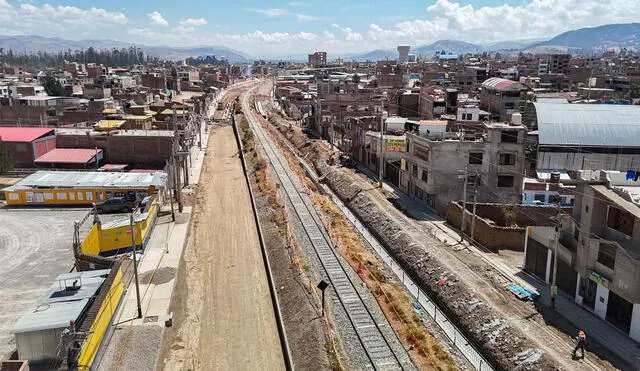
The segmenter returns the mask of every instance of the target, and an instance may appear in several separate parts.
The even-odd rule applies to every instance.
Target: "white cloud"
[[[168,26],[169,24],[167,20],[158,12],[157,11],[153,11],[153,12],[147,14],[148,19],[152,22],[150,23],[154,25]]]
[[[493,7],[488,6],[475,8],[472,4],[465,5],[449,0],[439,0],[426,8],[430,18],[396,23],[393,27],[386,29],[376,24],[370,24],[367,34],[369,40],[379,42],[386,48],[401,42],[417,45],[430,43],[442,39],[457,39],[479,43],[508,40],[550,37],[573,29],[598,26],[603,24],[633,22],[640,18],[640,10],[635,1],[629,0],[588,1],[582,0],[531,0],[518,5],[505,4]]]
[[[129,19],[122,13],[108,11],[102,8],[93,7],[86,9],[70,6],[54,6],[46,4],[39,7],[32,4],[23,3],[15,7],[5,0],[0,0],[0,33],[52,35],[68,36],[69,32],[79,30],[88,31],[127,24]]]
[[[293,16],[299,21],[314,21],[318,20],[325,19],[325,17],[311,15],[305,14],[301,14],[292,12],[286,9],[278,8],[261,9],[255,8],[247,8],[246,10],[250,12],[260,13],[270,18],[289,16]]]
[[[195,30],[195,28],[190,26],[178,26],[174,28],[173,27],[173,32],[180,34],[190,34],[194,32]]]
[[[334,23],[330,26],[332,27],[341,30],[343,33],[346,41],[359,41],[363,38],[362,34],[355,32],[349,27],[344,27],[344,28],[339,25]]]
[[[206,25],[207,23],[207,21],[203,18],[196,18],[198,19],[192,18],[188,18],[180,22],[181,25],[186,26],[199,26]]]
[[[285,16],[290,14],[286,9],[278,8],[261,9],[255,8],[249,8],[245,10],[252,12],[259,13],[271,18],[276,17]]]
[[[296,19],[300,21],[312,21],[316,20],[325,19],[322,17],[314,16],[310,15],[300,14],[296,14]]]
[[[290,7],[291,6],[301,6],[305,5],[305,3],[301,1],[292,1],[288,3]]]

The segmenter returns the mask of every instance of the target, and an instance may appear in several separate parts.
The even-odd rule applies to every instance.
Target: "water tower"
[[[397,48],[399,55],[398,60],[398,64],[407,63],[408,59],[408,55],[410,50],[410,46],[408,45],[399,45]]]

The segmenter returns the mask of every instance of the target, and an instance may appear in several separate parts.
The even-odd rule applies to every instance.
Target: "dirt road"
[[[189,239],[181,264],[176,292],[173,299],[174,326],[165,332],[163,350],[158,363],[158,369],[177,370],[284,370],[284,364],[259,243],[250,203],[249,192],[245,182],[231,126],[214,127],[208,146],[207,156],[197,196],[196,212]]]

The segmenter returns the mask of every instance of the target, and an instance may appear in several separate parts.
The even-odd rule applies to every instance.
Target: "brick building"
[[[56,148],[56,140],[53,129],[49,128],[4,127],[0,127],[0,140],[5,143],[14,161],[14,167],[18,168],[25,167],[35,167],[34,162],[37,158]]]

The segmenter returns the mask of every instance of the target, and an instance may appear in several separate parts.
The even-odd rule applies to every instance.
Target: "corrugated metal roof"
[[[640,107],[636,106],[585,104],[556,104],[534,103],[536,111],[540,145],[570,145],[620,147],[640,147]]]
[[[498,90],[510,90],[517,91],[525,89],[527,87],[515,81],[496,77],[492,77],[484,81],[482,84],[483,87],[490,88]]]
[[[166,185],[167,173],[157,171],[153,173],[111,172],[89,172],[67,171],[38,171],[19,182],[13,186],[3,189],[7,191],[22,189],[47,188],[121,188],[125,189],[130,188],[147,188],[150,186],[160,187]]]
[[[14,326],[13,333],[23,333],[51,329],[55,329],[68,327],[71,320],[76,321],[91,299],[102,285],[111,270],[109,268],[104,270],[99,270],[58,275],[56,281],[42,298],[38,302],[33,310],[23,315]],[[65,290],[65,286],[71,286],[76,279],[80,287],[76,290]]]
[[[9,142],[30,142],[35,140],[43,136],[48,135],[54,135],[52,128],[39,128],[17,127],[0,127],[0,137],[2,141]]]
[[[36,163],[60,163],[83,164],[90,162],[95,157],[104,152],[100,149],[61,148],[56,148],[41,156],[34,161]]]

